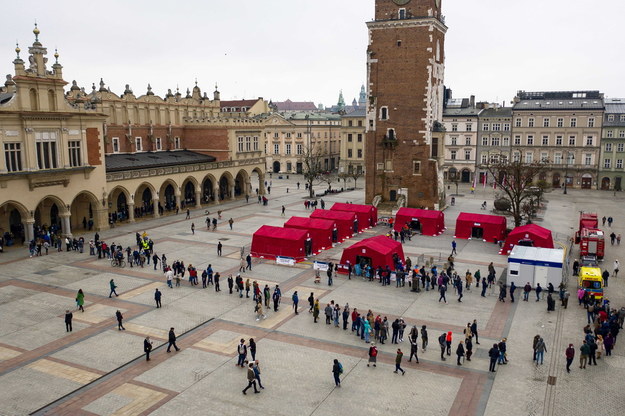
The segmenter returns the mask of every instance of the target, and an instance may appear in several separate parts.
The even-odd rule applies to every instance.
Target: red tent
[[[351,237],[354,233],[354,228],[356,216],[353,212],[337,211],[317,209],[311,213],[310,218],[315,218],[320,219],[331,220],[335,222],[338,230],[338,242],[342,242],[346,239]]]
[[[337,211],[341,211],[352,212],[356,214],[358,219],[359,232],[366,229],[377,225],[377,208],[373,206],[369,205],[352,204],[340,203],[336,203],[332,206],[331,210]]]
[[[302,229],[308,231],[312,240],[312,251],[316,254],[323,250],[332,248],[333,235],[333,231],[336,227],[335,222],[330,220],[315,219],[302,217],[292,217],[284,223],[284,228],[289,228]]]
[[[407,208],[403,207],[398,210],[395,218],[394,229],[399,232],[405,224],[406,225],[414,230],[420,229],[420,230],[423,235],[436,236],[441,234],[445,231],[444,214],[442,211]]]
[[[358,264],[363,259],[371,264],[375,269],[379,266],[385,267],[387,265],[393,270],[395,270],[393,256],[395,253],[403,263],[405,260],[402,244],[390,238],[383,235],[379,235],[371,238],[365,239],[343,250],[342,258],[340,264],[345,265],[348,261],[353,265]]]
[[[507,255],[511,252],[512,248],[517,245],[546,248],[554,248],[553,240],[551,231],[547,229],[534,224],[527,224],[529,225],[520,226],[511,231],[506,240],[499,254]]]
[[[455,238],[466,239],[481,239],[488,242],[500,241],[504,241],[507,222],[506,218],[502,216],[468,213],[460,213],[457,219],[456,224]]]
[[[255,257],[260,257],[272,259],[278,257],[288,257],[293,258],[297,261],[302,261],[305,257],[305,242],[308,237],[309,233],[304,230],[289,228],[285,228],[263,225],[254,233],[251,248],[251,255]]]

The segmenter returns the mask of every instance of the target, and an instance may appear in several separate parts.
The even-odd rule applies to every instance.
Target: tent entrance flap
[[[338,241],[338,229],[334,228],[332,231],[332,241],[333,243],[337,243]]]
[[[421,229],[421,224],[419,220],[415,218],[414,217],[410,223],[410,226],[411,230],[416,231],[420,231]]]
[[[529,239],[524,239],[518,241],[517,245],[522,246],[529,247],[533,247],[534,245],[534,241]]]
[[[474,226],[472,229],[471,236],[472,238],[483,239],[484,232],[483,228]]]
[[[372,264],[372,260],[371,257],[361,256],[357,256],[356,259],[356,263],[361,266],[359,267],[363,267],[366,265],[370,265]]]

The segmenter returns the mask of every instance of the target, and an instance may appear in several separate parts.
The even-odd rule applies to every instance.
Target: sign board
[[[277,258],[276,256],[276,264],[286,265],[293,266],[295,265],[295,260],[294,258],[286,257],[282,257],[278,256]]]
[[[323,262],[315,261],[313,265],[313,269],[315,270],[326,271],[328,270],[328,264],[327,262]]]

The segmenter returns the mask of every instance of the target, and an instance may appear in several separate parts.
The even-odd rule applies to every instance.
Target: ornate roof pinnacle
[[[19,45],[17,41],[16,42],[16,46],[15,51],[17,55],[17,59],[19,60],[20,59],[19,55],[21,51],[21,48],[20,50]]]
[[[58,60],[59,56],[58,51],[55,47],[55,51],[54,55],[55,59],[55,64],[58,64]]]
[[[34,33],[36,38],[35,41],[36,42],[38,42],[38,36],[40,33],[40,29],[39,31],[36,21],[35,23],[35,28],[33,29],[33,33]]]

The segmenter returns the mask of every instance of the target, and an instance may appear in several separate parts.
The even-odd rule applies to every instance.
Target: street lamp
[[[573,153],[567,151],[567,156],[565,166],[565,168],[564,189],[563,194],[567,195],[568,170],[569,162],[575,161],[574,160],[574,154],[571,154]]]

